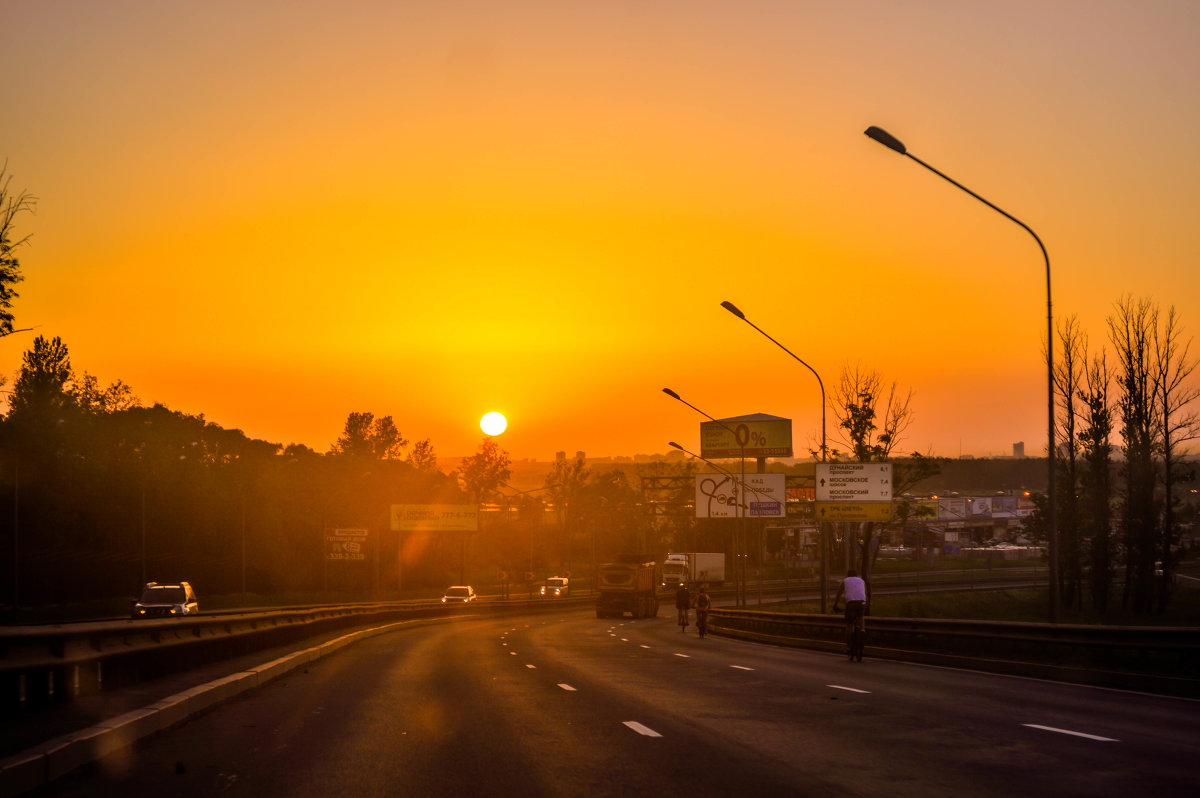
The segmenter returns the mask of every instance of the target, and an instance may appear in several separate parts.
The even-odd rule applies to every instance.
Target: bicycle
[[[865,603],[857,601],[848,601],[846,607],[846,630],[847,654],[850,661],[862,662],[865,645]],[[837,604],[833,610],[838,611]]]
[[[708,612],[705,610],[697,609],[697,626],[700,639],[706,637],[707,625],[707,618]]]
[[[681,631],[685,633],[688,622],[688,608],[677,608],[678,614],[678,623],[681,627]]]

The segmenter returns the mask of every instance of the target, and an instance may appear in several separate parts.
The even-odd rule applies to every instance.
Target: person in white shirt
[[[856,570],[850,569],[838,590],[834,603],[834,612],[839,611],[839,602],[844,595],[846,602],[845,615],[847,642],[847,652],[853,656],[851,649],[851,636],[856,628],[861,628],[865,614],[869,595],[869,589],[864,580],[856,575]],[[861,661],[861,653],[857,656]]]

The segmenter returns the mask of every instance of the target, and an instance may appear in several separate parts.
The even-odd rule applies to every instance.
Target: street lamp
[[[740,523],[741,547],[744,548],[745,542],[745,520],[744,503],[745,481],[745,465],[744,444],[735,431],[719,420],[681,398],[679,394],[668,388],[663,388],[664,393],[682,403],[722,427],[732,435],[740,450],[741,476],[738,492],[738,504]],[[738,594],[738,606],[745,606],[745,583],[744,564],[735,570],[739,587]]]
[[[809,370],[817,380],[821,392],[822,402],[822,431],[821,458],[822,462],[827,462],[826,419],[826,396],[822,379],[813,367],[792,352],[771,336],[748,319],[742,311],[729,301],[722,301],[721,306],[734,315],[745,322]],[[821,560],[821,612],[825,613],[827,609],[827,593],[828,555],[824,533],[824,526],[818,522],[821,533],[820,538]]]
[[[1046,279],[1048,396],[1048,523],[1050,598],[1050,623],[1057,623],[1059,619],[1055,484],[1054,366],[1053,355],[1053,333],[1050,262],[1046,248],[1035,232],[1026,224],[981,196],[910,153],[901,141],[877,126],[870,126],[864,131],[865,135],[897,153],[904,155],[991,208],[1018,225],[1031,235],[1037,243],[1044,258]]]

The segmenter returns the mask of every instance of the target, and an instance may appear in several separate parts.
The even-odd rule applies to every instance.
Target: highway
[[[702,796],[781,795],[1167,796],[1195,794],[1200,746],[1200,702],[882,661],[848,662],[841,656],[775,647],[681,633],[670,612],[648,620],[598,620],[590,610],[564,607],[562,612],[519,618],[468,616],[365,639],[37,792],[53,796],[209,795],[282,796]]]

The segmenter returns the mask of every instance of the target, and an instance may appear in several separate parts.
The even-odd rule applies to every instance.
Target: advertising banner
[[[792,442],[791,420],[762,414],[701,423],[701,457],[709,459],[791,457],[793,453]]]
[[[965,497],[954,497],[950,498],[940,498],[938,501],[938,516],[939,520],[943,520],[962,521],[967,515],[967,501]]]
[[[391,505],[391,530],[408,531],[414,530],[451,532],[456,531],[477,532],[478,505],[453,505],[447,504],[419,505],[409,504],[407,505]]]
[[[327,559],[331,561],[360,561],[366,559],[366,544],[368,536],[368,529],[335,529],[327,531],[326,540]]]

